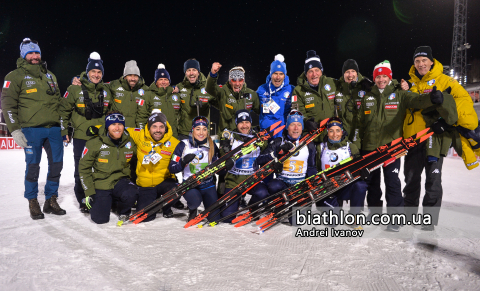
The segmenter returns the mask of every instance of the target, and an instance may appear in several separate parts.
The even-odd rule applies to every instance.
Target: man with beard
[[[180,140],[187,139],[190,133],[192,120],[198,116],[204,116],[208,119],[210,119],[210,105],[216,105],[217,103],[216,97],[208,94],[205,88],[206,84],[206,78],[200,71],[200,63],[195,59],[189,59],[184,64],[184,72],[185,76],[183,81],[177,85],[181,99],[178,123],[178,137]]]
[[[250,140],[256,133],[252,130],[252,119],[248,109],[241,109],[236,112],[235,117],[236,129],[232,132],[230,132],[230,137],[226,138],[222,136],[222,140],[220,142],[220,155],[222,155],[241,145],[246,141]],[[225,193],[227,193],[241,183],[255,172],[255,161],[261,151],[266,148],[266,142],[262,147],[236,160],[234,165],[225,176],[226,185],[225,186]],[[253,196],[249,201],[249,205],[268,197],[268,192],[266,184],[260,182],[248,192]],[[222,217],[225,217],[238,210],[239,205],[239,201],[232,204],[222,212]],[[226,223],[230,223],[235,217],[233,217],[225,221]]]
[[[289,84],[289,78],[287,75],[287,71],[284,56],[280,54],[277,54],[270,66],[270,72],[266,79],[266,83],[262,85],[257,89],[257,93],[261,102],[260,115],[259,119],[260,123],[260,129],[262,130],[270,126],[278,121],[282,121],[281,126],[285,124],[287,115],[291,110],[291,94],[294,88],[295,87]],[[274,137],[281,137],[283,131],[281,131]]]
[[[88,213],[88,209],[81,203],[85,196],[81,183],[78,171],[78,167],[86,142],[91,139],[100,131],[104,131],[102,127],[105,123],[105,114],[108,110],[110,96],[107,92],[103,82],[104,71],[103,62],[97,52],[92,52],[88,60],[86,71],[80,74],[80,78],[81,86],[72,85],[68,87],[60,106],[60,119],[63,137],[66,142],[70,142],[70,138],[68,134],[68,124],[70,123],[74,130],[73,137],[73,147],[75,166],[75,173],[74,171],[75,183],[74,190],[81,213]]]
[[[60,130],[58,107],[61,101],[61,97],[56,78],[53,73],[47,70],[46,62],[42,62],[40,49],[38,42],[25,38],[20,45],[20,56],[17,60],[17,69],[6,75],[2,91],[1,102],[4,116],[8,129],[17,144],[24,148],[26,165],[25,178],[25,189],[24,196],[29,202],[30,215],[32,219],[43,219],[44,215],[41,211],[37,198],[38,194],[38,180],[43,146],[48,157],[48,172],[45,187],[45,201],[43,212],[63,215],[67,213],[57,203],[59,182],[63,165],[63,148]]]
[[[139,111],[137,115],[137,127],[143,128],[147,121],[149,116],[154,112],[162,112],[167,118],[172,128],[172,133],[175,138],[179,137],[177,129],[178,125],[178,120],[177,120],[180,109],[180,98],[177,89],[170,86],[171,82],[170,76],[164,64],[159,64],[154,76],[154,82],[149,87],[145,95],[145,104],[138,107]]]
[[[213,64],[206,83],[206,89],[209,94],[216,97],[218,104],[220,113],[219,130],[221,131],[225,129],[232,130],[236,130],[236,122],[235,118],[237,110],[245,109],[249,111],[253,110],[257,115],[259,112],[259,100],[256,92],[248,88],[245,82],[245,71],[243,67],[237,66],[233,68],[229,71],[228,82],[220,88],[217,84],[218,73],[222,65],[217,62],[213,63]]]
[[[139,210],[150,204],[156,199],[176,186],[175,175],[169,172],[168,167],[173,153],[180,141],[173,136],[173,130],[166,117],[162,112],[157,113],[153,113],[148,119],[147,123],[143,129],[135,128],[127,128],[128,132],[137,146],[137,178],[136,182],[139,187],[137,203],[137,209]],[[169,205],[163,208],[163,217],[168,218],[174,217],[171,209],[171,205],[175,204],[175,207],[180,209],[184,207],[180,202],[181,206],[178,203],[181,199],[177,199]],[[155,219],[156,214],[144,220],[146,222]]]

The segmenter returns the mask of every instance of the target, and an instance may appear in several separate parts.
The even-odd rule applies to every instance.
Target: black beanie
[[[148,120],[147,124],[149,129],[152,125],[153,124],[159,122],[163,123],[167,129],[167,120],[166,116],[163,113],[159,112],[155,112],[157,113],[153,113],[148,119]]]
[[[241,110],[236,111],[235,116],[235,122],[237,126],[240,122],[244,121],[248,121],[251,123],[252,123],[252,119],[249,110],[245,109],[241,109]]]
[[[184,74],[189,68],[193,68],[196,69],[199,73],[200,71],[200,65],[198,61],[194,59],[188,59],[184,64]]]
[[[421,46],[416,49],[414,54],[413,59],[415,62],[415,58],[421,56],[429,58],[432,62],[434,61],[432,53],[432,51],[431,47],[427,46]]]
[[[342,68],[342,75],[345,74],[346,71],[352,69],[356,71],[358,75],[359,71],[358,65],[355,60],[351,59],[349,59],[345,61]]]
[[[319,57],[314,50],[310,50],[308,51],[307,52],[307,57],[305,61],[304,70],[305,73],[307,73],[310,68],[316,67],[320,69],[323,73],[323,67],[322,65]]]

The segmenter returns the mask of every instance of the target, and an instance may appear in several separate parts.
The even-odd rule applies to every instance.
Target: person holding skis
[[[197,172],[203,169],[209,164],[217,160],[219,155],[219,150],[209,135],[209,123],[207,118],[203,116],[198,116],[193,119],[192,124],[191,134],[188,138],[181,141],[175,149],[171,160],[167,169],[172,173],[178,173],[182,172],[184,181]],[[196,187],[187,191],[183,196],[187,202],[187,205],[189,210],[188,221],[196,217],[198,208],[203,201],[205,209],[217,201],[217,194],[213,176],[211,176],[203,181]],[[209,217],[216,214],[212,212]]]
[[[276,122],[281,121],[280,127],[285,124],[287,115],[291,110],[291,96],[294,86],[290,85],[285,62],[284,56],[280,54],[277,54],[270,66],[270,72],[266,79],[266,83],[262,85],[256,90],[261,103],[259,121],[261,130],[267,128]],[[274,137],[281,137],[283,131],[281,131]]]
[[[252,128],[252,119],[248,109],[241,109],[236,112],[235,116],[236,130],[230,133],[230,136],[226,139],[223,135],[220,144],[220,152],[221,156],[229,152],[252,138],[256,133]],[[226,194],[246,179],[255,172],[255,161],[261,151],[266,148],[266,142],[263,146],[236,160],[234,165],[225,176],[226,185],[225,192]],[[269,193],[266,184],[262,182],[260,182],[247,193],[252,196],[248,205],[250,205],[267,197]],[[237,211],[239,207],[240,199],[230,205],[221,214],[223,218]],[[230,223],[235,217],[234,217],[223,222]]]
[[[82,153],[78,168],[80,181],[85,193],[85,205],[89,209],[91,218],[95,223],[100,224],[108,223],[110,218],[110,212],[113,200],[117,201],[120,212],[120,216],[124,215],[128,216],[135,203],[137,192],[137,187],[134,183],[130,181],[130,169],[129,164],[136,150],[135,144],[129,135],[124,131],[125,127],[125,117],[118,111],[111,111],[106,114],[104,125],[104,130],[100,135],[87,141]]]

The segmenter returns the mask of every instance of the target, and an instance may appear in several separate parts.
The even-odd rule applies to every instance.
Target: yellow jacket
[[[472,99],[468,93],[455,79],[443,74],[443,66],[438,60],[434,59],[434,63],[433,67],[427,74],[423,76],[421,80],[415,75],[415,68],[413,65],[409,71],[410,81],[412,84],[411,91],[419,94],[431,92],[432,88],[436,86],[438,90],[443,91],[449,87],[452,89],[451,94],[454,98],[456,104],[458,115],[457,125],[461,126],[468,129],[473,130],[478,127],[478,117],[473,107],[473,103]],[[413,112],[413,123],[409,125],[412,120],[412,115],[410,110],[408,110],[404,121],[404,137],[406,138],[426,128],[426,125],[420,110]],[[461,141],[462,157],[468,169],[472,169],[478,166],[475,155],[468,140],[461,136]],[[478,151],[477,155],[480,155],[480,148]]]
[[[176,147],[179,143],[179,140],[172,136],[173,131],[169,123],[167,121],[167,126],[168,130],[162,139],[157,143],[151,136],[148,130],[148,125],[145,125],[145,129],[133,128],[127,128],[127,130],[137,146],[137,159],[138,159],[136,172],[137,176],[136,182],[139,187],[154,187],[168,178],[175,178],[175,175],[169,172],[168,168],[171,158]],[[149,154],[152,150],[152,144],[154,145],[161,144],[153,149],[159,154],[160,154],[161,158],[156,164],[149,163],[147,164],[143,164],[144,156]]]

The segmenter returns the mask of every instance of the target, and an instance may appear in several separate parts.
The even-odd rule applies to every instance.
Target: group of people
[[[62,98],[55,76],[42,59],[38,42],[26,38],[20,45],[20,57],[17,61],[17,69],[6,75],[2,92],[2,109],[8,128],[17,144],[24,148],[26,158],[25,191],[32,219],[43,219],[44,213],[67,214],[57,202],[60,177],[63,166],[63,144],[73,143],[75,166],[74,172],[75,182],[74,190],[80,210],[97,223],[107,223],[112,209],[120,215],[129,215],[134,207],[140,209],[178,185],[176,174],[181,173],[184,180],[255,135],[258,130],[252,121],[252,111],[259,115],[259,130],[265,129],[279,120],[286,128],[263,146],[235,161],[227,161],[227,168],[216,177],[210,177],[193,189],[189,189],[183,196],[187,202],[189,220],[196,216],[198,207],[202,204],[207,207],[255,172],[258,168],[296,146],[303,135],[317,129],[320,121],[329,118],[326,131],[314,142],[303,148],[283,164],[276,164],[275,177],[268,177],[249,191],[251,204],[303,180],[348,158],[366,154],[399,137],[408,137],[430,126],[435,133],[425,145],[415,148],[406,155],[404,169],[406,185],[402,191],[399,177],[400,159],[383,168],[388,213],[418,212],[422,170],[426,172],[424,212],[432,213],[434,225],[438,224],[439,207],[442,199],[441,177],[443,160],[451,144],[463,158],[468,170],[479,166],[474,153],[480,156],[480,129],[470,96],[457,81],[443,74],[443,65],[432,56],[432,49],[427,46],[418,47],[414,53],[409,82],[394,80],[389,61],[381,62],[373,68],[373,82],[360,73],[356,60],[345,60],[339,80],[326,76],[319,56],[312,50],[308,51],[303,71],[297,79],[297,87],[290,84],[284,56],[275,56],[265,83],[256,90],[249,89],[245,82],[246,71],[239,65],[229,70],[227,83],[220,87],[217,83],[222,64],[214,62],[207,77],[200,72],[200,63],[194,58],[183,63],[184,79],[174,87],[164,65],[160,64],[155,72],[153,83],[148,86],[134,60],[126,62],[123,75],[114,81],[104,82],[104,65],[98,52],[90,53],[85,71],[75,77]],[[318,205],[336,207],[344,200],[350,200],[352,209],[364,208],[365,195],[368,208],[383,207],[380,171],[374,171],[364,180],[352,183]],[[49,168],[44,192],[46,200],[42,210],[37,199],[39,167],[43,147],[47,155]],[[220,115],[219,129],[226,131],[217,147],[210,135],[210,105],[218,108]],[[173,217],[172,206],[183,210],[184,204],[177,199],[163,209],[163,217]],[[219,214],[224,217],[236,211],[240,203],[234,203]],[[399,231],[400,225],[388,225],[390,231]],[[424,230],[433,230],[435,226],[429,225]]]

